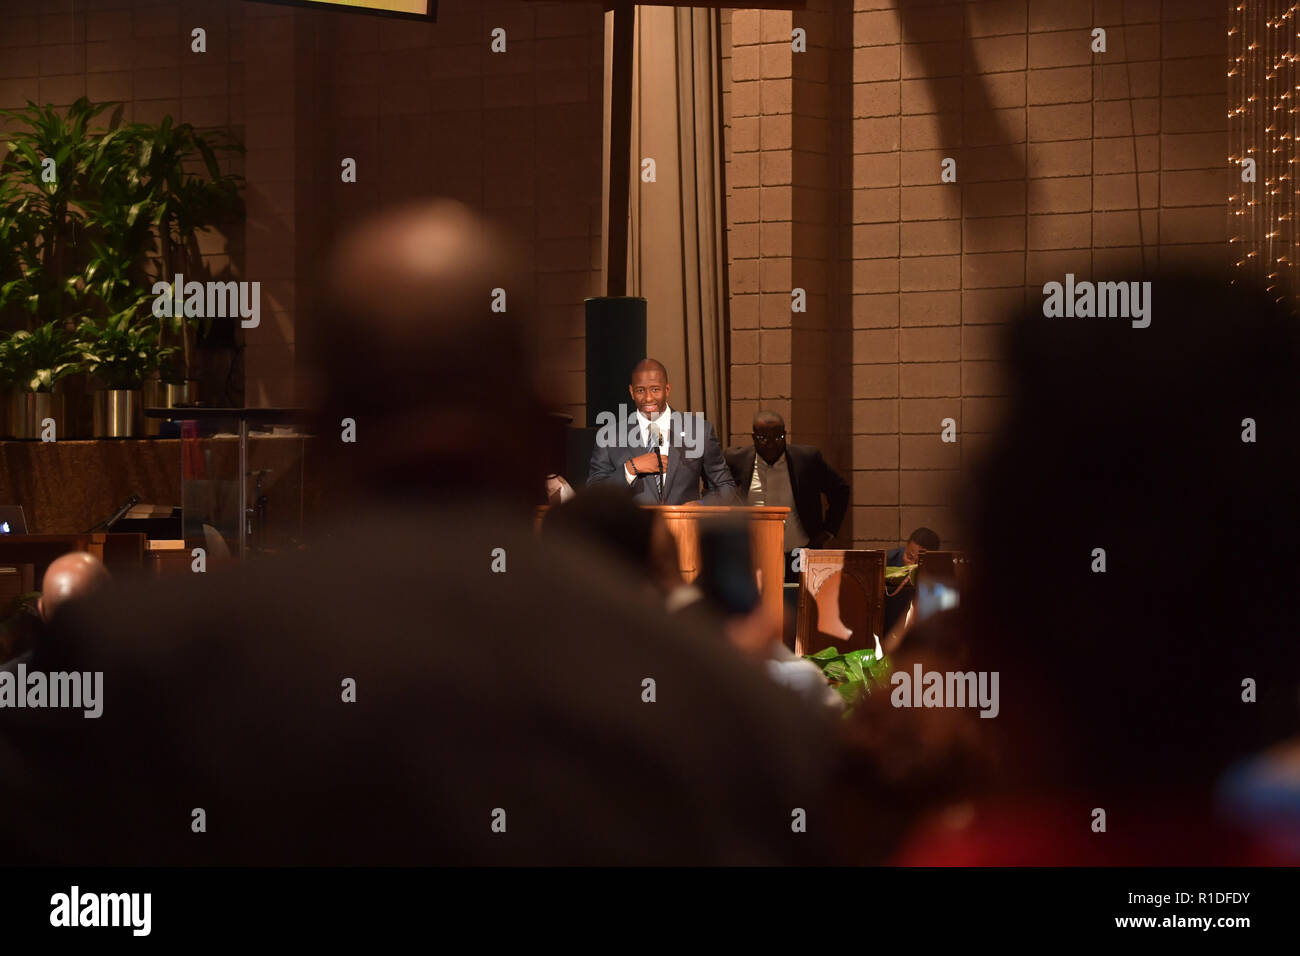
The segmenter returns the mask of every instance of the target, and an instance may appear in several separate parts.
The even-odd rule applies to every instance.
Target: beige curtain
[[[647,352],[669,367],[673,408],[703,412],[724,443],[729,433],[727,417],[728,341],[721,95],[720,19],[718,10],[638,6],[633,79],[632,153],[628,293],[647,298]],[[643,160],[654,160],[654,182],[643,181]],[[607,14],[606,50],[612,44],[612,16]],[[609,74],[607,57],[606,110],[609,103]]]

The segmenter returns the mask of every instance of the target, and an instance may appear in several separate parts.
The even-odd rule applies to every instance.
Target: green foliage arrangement
[[[846,715],[862,695],[871,693],[873,689],[887,687],[891,668],[888,658],[883,656],[877,658],[875,648],[866,648],[843,653],[831,646],[804,658],[819,666],[830,684],[844,698]]]
[[[24,389],[49,389],[60,378],[85,368],[111,387],[138,387],[142,379],[179,354],[184,360],[169,365],[172,380],[182,380],[193,373],[195,318],[158,319],[151,313],[152,285],[180,273],[197,277],[204,272],[197,239],[201,231],[242,213],[242,177],[222,170],[221,159],[243,149],[225,134],[202,132],[168,117],[156,125],[120,122],[119,112],[106,127],[95,121],[117,103],[92,103],[84,97],[63,111],[29,101],[24,109],[0,111],[18,127],[7,135],[0,161],[0,328],[18,329],[0,345],[0,376]]]

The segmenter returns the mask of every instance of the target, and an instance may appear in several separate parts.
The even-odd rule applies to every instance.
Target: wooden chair
[[[883,632],[885,551],[881,550],[806,550],[800,582],[794,652],[801,655],[810,654],[831,646],[845,652],[874,646],[874,636]]]

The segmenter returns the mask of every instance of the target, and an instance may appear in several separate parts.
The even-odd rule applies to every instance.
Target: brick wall
[[[518,291],[533,307],[551,373],[549,397],[583,419],[583,298],[600,292],[603,14],[598,4],[493,0],[442,0],[436,25],[235,0],[41,0],[0,0],[0,108],[20,107],[26,99],[66,106],[80,96],[124,101],[124,118],[154,122],[166,115],[201,126],[231,127],[246,143],[247,221],[242,229],[208,237],[203,246],[212,269],[262,283],[262,324],[246,333],[246,399],[249,404],[286,404],[302,400],[296,348],[310,333],[310,317],[323,246],[340,227],[383,204],[431,196],[452,196],[481,209],[513,232],[524,255],[527,287]],[[190,31],[198,25],[207,29],[207,53],[191,52]],[[340,182],[342,157],[358,160],[358,183]],[[507,52],[489,53],[490,30],[506,28]]]
[[[992,0],[980,3],[810,0],[804,12],[734,11],[727,19],[728,198],[733,332],[733,439],[742,440],[749,417],[760,405],[785,413],[792,440],[818,443],[854,483],[852,521],[844,538],[866,547],[893,545],[918,524],[934,527],[954,546],[963,544],[953,508],[955,491],[998,420],[1003,389],[996,345],[1000,326],[1026,304],[1042,303],[1042,284],[1072,272],[1079,278],[1130,277],[1138,265],[1223,265],[1227,262],[1226,4],[1215,0],[1098,0],[1074,4],[1043,0]],[[808,313],[790,313],[790,289],[807,288]],[[790,51],[793,28],[806,29],[808,53]],[[1093,26],[1106,29],[1107,52],[1091,52]],[[956,159],[957,182],[940,182],[943,158]],[[958,442],[939,440],[944,418],[955,420]]]

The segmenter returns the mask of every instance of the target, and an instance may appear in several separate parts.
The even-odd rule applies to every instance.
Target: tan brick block
[[[901,248],[903,256],[926,256],[959,254],[962,250],[962,234],[961,221],[954,219],[910,222],[901,223]]]
[[[853,517],[853,527],[856,541],[863,540],[885,542],[891,548],[896,546],[899,541],[899,509],[895,507],[882,507],[856,506],[856,500],[852,499],[855,505],[852,509]]]
[[[895,80],[870,83],[856,83],[853,88],[853,117],[877,117],[897,115],[900,111],[900,84]]]
[[[757,364],[759,360],[759,351],[760,333],[755,330],[742,330],[733,328],[731,336],[731,361],[733,366]]]
[[[1086,213],[1037,215],[1028,217],[1029,248],[1033,250],[1078,249],[1090,247],[1092,240],[1092,217]]]
[[[899,291],[900,281],[900,261],[896,258],[883,258],[881,259],[859,259],[852,262],[852,290],[855,294],[862,293],[895,293]]]
[[[855,470],[852,475],[851,483],[852,487],[851,500],[855,502],[863,502],[878,506],[897,505],[899,501],[899,472],[891,470]]]
[[[1092,107],[1089,103],[1052,106],[1037,106],[1028,108],[1028,137],[1033,142],[1083,139],[1091,136]]]
[[[900,357],[903,362],[954,362],[960,360],[960,348],[961,330],[959,326],[947,326],[945,327],[925,327],[903,328],[900,332]]]
[[[855,83],[888,80],[899,80],[901,73],[901,63],[900,46],[876,46],[855,49],[853,53],[853,79]]]
[[[858,11],[853,14],[853,41],[855,47],[864,47],[896,44],[900,42],[901,30],[898,11],[890,9],[873,11]]]
[[[1185,128],[1176,128],[1172,120],[1172,109],[1175,99],[1184,100],[1200,98],[1168,98],[1164,101],[1165,117],[1161,117],[1161,102],[1157,97],[1139,99],[1108,101],[1098,101],[1093,104],[1093,135],[1100,137],[1119,137],[1146,136],[1159,133],[1162,128],[1170,132],[1195,132],[1226,127],[1226,116],[1221,97],[1219,103],[1222,119],[1207,120],[1203,125],[1199,116]]]
[[[1026,293],[1023,288],[998,289],[963,291],[962,296],[962,321],[965,326],[1008,323],[1016,319],[1025,309]]]
[[[910,79],[901,81],[902,98],[901,103],[903,113],[911,115],[920,114],[952,112],[959,112],[963,109],[962,86],[961,76],[929,79]]]
[[[891,152],[900,149],[901,137],[900,116],[854,119],[853,124],[853,140],[855,152]]]
[[[1079,212],[1091,210],[1092,200],[1092,177],[1080,176],[1034,180],[1030,182],[1029,203],[1030,214]]]
[[[792,247],[792,225],[788,222],[762,222],[759,227],[760,231],[760,256],[764,258],[777,258],[790,256]]]
[[[904,326],[944,326],[958,324],[961,320],[961,293],[957,291],[936,291],[934,292],[910,292],[900,295],[899,312],[900,324]]]
[[[969,184],[964,187],[963,212],[968,217],[1003,217],[1011,215],[1023,215],[1025,211],[1026,189],[1024,181],[1012,181]]]
[[[900,158],[899,153],[856,154],[853,158],[853,186],[858,187],[872,188],[896,186],[901,182],[899,170]]]
[[[904,79],[921,78],[938,78],[962,75],[961,62],[963,44],[959,41],[949,41],[922,43],[905,43],[901,45],[901,74]]]
[[[942,362],[940,363],[906,363],[899,366],[900,389],[902,396],[909,398],[918,397],[955,397],[961,395],[961,367],[959,362]]]
[[[788,295],[795,285],[791,261],[786,258],[760,260],[758,268],[758,291],[765,293],[779,293]]]
[[[1029,105],[1041,105],[1089,102],[1093,99],[1093,82],[1092,68],[1085,66],[1050,69],[1035,69],[1027,71],[1027,96]]]
[[[901,291],[922,291],[958,289],[960,285],[961,256],[947,256],[910,257],[899,260],[899,282]]]
[[[752,365],[748,366],[733,366],[731,370],[731,395],[733,399],[756,399],[760,398],[759,383],[759,372],[760,366]]]
[[[753,223],[759,220],[759,190],[755,188],[735,189],[728,201],[728,213],[730,220],[733,224]]]
[[[959,432],[961,427],[961,401],[954,398],[906,398],[899,401],[899,430],[904,434],[939,436],[942,432],[944,419],[951,418],[955,421]]]
[[[1161,167],[1160,145],[1158,136],[1099,138],[1093,140],[1093,152],[1094,172],[1098,174],[1133,173],[1135,157],[1139,171],[1155,171]]]
[[[1032,69],[1048,68],[1077,65],[1091,65],[1093,59],[1090,30],[1070,30],[1061,32],[1031,33],[1028,38],[1028,66]]]
[[[1003,363],[995,361],[964,361],[960,363],[961,373],[961,395],[966,396],[1002,396],[1008,394],[1009,377],[1007,368]]]
[[[1025,33],[1027,26],[1026,0],[983,0],[983,2],[966,4],[967,31],[969,36],[978,37]]]
[[[853,196],[853,222],[881,222],[898,221],[900,213],[900,190],[896,188],[881,188],[877,189],[855,189]]]
[[[900,249],[899,223],[880,223],[878,224],[855,224],[852,228],[852,256],[857,260],[898,256]]]
[[[884,469],[897,468],[899,464],[899,440],[897,435],[865,435],[854,437],[852,441],[852,462],[855,468],[870,469]]]
[[[918,470],[950,470],[958,468],[960,463],[960,443],[944,442],[940,439],[939,432],[929,435],[904,435],[899,437],[900,467],[909,471]]]
[[[1024,281],[1024,264],[1025,258],[1023,252],[1001,252],[996,253],[967,254],[963,260],[962,287],[971,289],[1016,286],[1022,285]]]
[[[1159,240],[1162,244],[1169,243],[1227,242],[1227,225],[1223,205],[1201,207],[1192,207],[1162,210],[1159,219],[1160,233]]]
[[[900,215],[903,220],[931,220],[957,217],[960,213],[960,194],[953,183],[937,186],[925,186],[903,187],[899,190],[900,196]]]
[[[730,323],[733,330],[742,329],[757,329],[759,325],[758,296],[753,294],[738,295],[733,293],[729,302],[730,318]]]
[[[1028,145],[1027,174],[1031,179],[1090,174],[1092,170],[1094,144],[1100,141],[1089,139],[1080,139],[1041,143],[1032,143]]]
[[[857,363],[896,363],[899,359],[899,329],[873,329],[867,330],[855,329],[853,336],[853,357]]]
[[[852,403],[853,409],[853,430],[855,434],[896,434],[899,427],[899,399],[854,399]]]
[[[852,296],[852,318],[855,329],[897,328],[899,321],[899,296],[896,292],[885,294],[856,294]]]
[[[1025,216],[1009,216],[1007,217],[990,217],[967,220],[964,238],[964,249],[968,254],[977,253],[1010,252],[1024,250],[1026,242],[1026,231]]]
[[[902,366],[890,363],[884,364],[855,364],[852,368],[852,397],[860,399],[887,398],[897,398],[899,394],[899,371]]]

